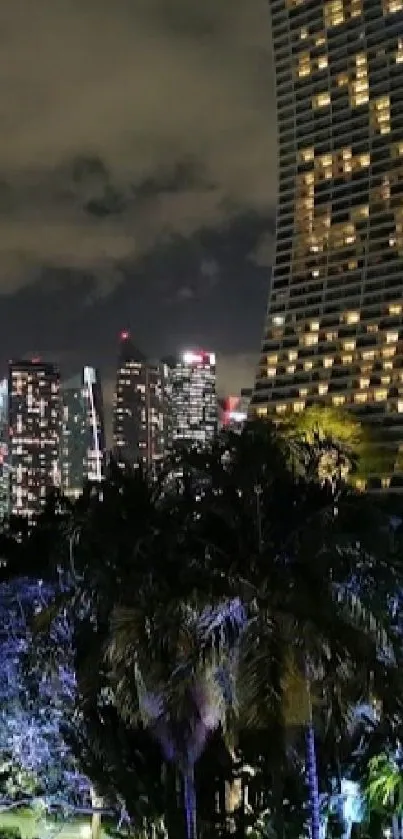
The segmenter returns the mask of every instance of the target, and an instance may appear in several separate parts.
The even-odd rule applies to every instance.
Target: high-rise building
[[[103,400],[99,373],[94,367],[85,366],[81,373],[62,383],[61,389],[62,407],[61,454],[61,484],[64,494],[70,497],[79,497],[86,481],[101,481],[104,473],[105,441]]]
[[[60,485],[60,425],[61,419],[59,370],[55,365],[37,360],[11,362],[9,367],[8,396],[10,485],[10,510],[12,514],[30,517],[37,515],[45,503],[47,494],[53,488]]]
[[[8,381],[5,377],[0,383],[0,519],[7,515],[9,511],[10,490],[9,459],[9,448],[8,444],[9,440],[8,429]]]
[[[279,415],[302,411],[313,402],[347,407],[385,430],[390,452],[403,438],[403,0],[270,0],[274,49],[279,149],[279,163],[276,252],[259,369],[253,399],[254,413]]]
[[[216,362],[214,353],[202,351],[185,351],[170,370],[170,386],[172,441],[174,446],[180,443],[191,443],[203,445],[211,441],[215,435],[217,430]]]
[[[166,365],[148,360],[134,345],[128,332],[123,332],[121,335],[113,413],[113,443],[115,456],[119,465],[123,468],[127,466],[132,468],[140,465],[152,471],[164,457],[166,445],[165,434],[165,377]]]

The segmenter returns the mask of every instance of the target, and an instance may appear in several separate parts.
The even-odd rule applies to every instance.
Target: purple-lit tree
[[[53,601],[54,595],[52,588],[37,581],[21,579],[0,585],[0,619],[2,628],[0,639],[0,655],[2,663],[0,679],[0,738],[1,794],[8,798],[41,795],[53,800],[76,802],[83,793],[83,781],[76,772],[72,756],[65,744],[62,735],[63,724],[73,712],[75,696],[75,681],[71,666],[71,632],[63,615],[59,615],[51,630],[52,662],[40,653],[40,639],[33,644],[32,627],[34,616]]]

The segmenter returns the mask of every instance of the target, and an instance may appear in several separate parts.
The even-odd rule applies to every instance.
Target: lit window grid
[[[363,11],[345,24],[347,4],[336,1],[342,19],[326,29],[319,9],[306,9],[302,1],[293,5],[299,9],[290,13],[282,2],[271,2],[277,73],[276,82],[280,145],[280,161],[276,256],[262,358],[253,401],[257,409],[275,411],[278,404],[294,411],[301,384],[299,360],[311,363],[311,372],[304,371],[303,386],[308,383],[308,401],[321,401],[326,389],[326,402],[356,405],[362,404],[362,394],[357,400],[354,384],[362,365],[372,364],[374,387],[365,406],[376,401],[373,417],[397,410],[402,352],[398,340],[392,357],[382,355],[382,333],[393,323],[400,337],[403,258],[401,195],[399,185],[403,180],[403,122],[398,101],[403,89],[401,64],[402,44],[390,15],[401,9],[400,1],[384,7],[385,20],[364,20]],[[371,324],[379,332],[373,359],[360,358],[358,353],[349,361],[339,359],[343,337],[343,312],[357,307],[361,317],[354,330],[359,344]],[[388,391],[376,389],[376,365],[393,369]],[[312,112],[312,98],[322,92],[329,94],[330,101],[321,114]],[[318,340],[301,336],[310,317],[320,320]],[[287,380],[286,349],[296,337],[296,363]],[[322,382],[321,356],[330,352],[334,374]],[[325,74],[315,67],[315,56],[326,47]],[[284,326],[273,328],[273,318],[278,311],[284,314]],[[335,339],[328,345],[326,325],[335,327]],[[299,68],[309,64],[309,71],[300,79]],[[277,353],[279,367],[266,361]],[[357,93],[369,101],[352,102]],[[350,46],[345,50],[347,33]],[[390,311],[391,300],[396,312]]]

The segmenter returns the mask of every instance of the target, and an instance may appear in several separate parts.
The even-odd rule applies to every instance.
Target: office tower
[[[260,363],[253,398],[253,410],[256,415],[281,417],[289,412],[299,412],[313,402],[346,407],[376,424],[389,442],[392,459],[403,436],[403,330],[403,0],[270,0],[275,62],[279,152],[279,174],[275,260]]]
[[[9,437],[8,432],[8,381],[5,377],[0,383],[0,519],[7,515],[9,511],[9,459],[8,450],[9,452],[8,441]]]
[[[94,367],[85,366],[81,373],[62,383],[61,389],[62,407],[61,456],[61,483],[64,494],[74,498],[80,495],[86,481],[101,481],[104,473],[105,441],[103,399],[99,373]]]
[[[151,471],[160,463],[165,453],[165,437],[164,433],[165,411],[165,364],[149,361],[135,346],[128,332],[122,332],[121,335],[113,413],[113,441],[115,456],[119,465],[123,468],[127,466],[134,468],[140,465]]]
[[[181,443],[191,443],[203,445],[211,441],[217,430],[216,364],[215,354],[202,351],[186,351],[180,357],[171,371],[171,406],[172,442],[174,446]]]
[[[60,486],[60,423],[61,419],[59,371],[54,364],[46,363],[36,360],[11,362],[9,368],[8,393],[10,480],[10,509],[12,514],[31,518],[39,513],[45,502],[48,491],[56,486]]]

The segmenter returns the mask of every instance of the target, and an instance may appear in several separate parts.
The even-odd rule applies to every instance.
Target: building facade
[[[173,446],[183,443],[188,444],[204,445],[212,440],[217,431],[218,411],[216,389],[216,361],[214,353],[199,351],[187,351],[182,354],[170,371],[171,432]]]
[[[127,332],[123,332],[121,336],[113,411],[113,448],[117,462],[121,468],[135,468],[139,465],[152,472],[163,459],[166,448],[165,424],[166,420],[165,387],[166,365],[148,360],[135,346]]]
[[[262,416],[302,411],[313,402],[347,407],[381,428],[396,484],[403,483],[398,454],[403,431],[403,0],[271,0],[278,124],[279,172],[275,262],[259,367],[252,403],[253,413]],[[389,477],[384,477],[383,486],[388,486]]]
[[[61,389],[62,413],[61,444],[61,486],[65,495],[75,498],[80,495],[86,481],[101,481],[104,475],[105,453],[105,435],[102,391],[99,373],[95,368],[87,366],[79,374],[63,383]]]
[[[10,495],[9,447],[8,420],[8,381],[5,377],[0,383],[0,519],[8,515],[9,511]]]
[[[24,516],[31,518],[39,514],[46,501],[47,494],[52,489],[60,486],[60,435],[61,421],[60,398],[60,378],[58,368],[53,364],[34,360],[12,362],[9,367],[8,395],[9,451],[10,481],[10,512],[14,515]]]

